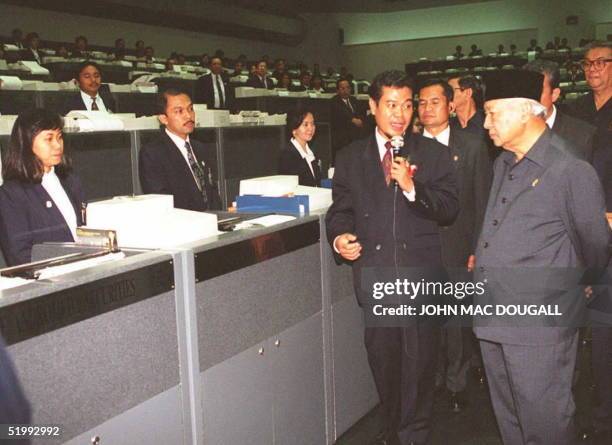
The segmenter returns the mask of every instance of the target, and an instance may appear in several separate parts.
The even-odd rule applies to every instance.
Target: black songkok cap
[[[544,75],[537,72],[522,70],[500,70],[498,71],[491,71],[484,73],[484,81],[486,86],[485,97],[486,101],[499,99],[514,98],[523,98],[532,99],[539,102],[541,96],[543,85]]]

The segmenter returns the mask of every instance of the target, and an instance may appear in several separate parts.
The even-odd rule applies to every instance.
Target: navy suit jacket
[[[62,111],[62,115],[66,115],[68,113],[73,110],[88,110],[82,98],[80,91],[75,94],[68,97],[63,106]],[[107,110],[113,112],[117,111],[116,103],[111,93],[105,89],[101,87],[99,90],[99,94],[102,99]]]
[[[447,267],[465,268],[469,255],[474,253],[475,247],[486,209],[493,170],[488,151],[488,147],[483,138],[467,131],[451,127],[448,149],[452,158],[457,178],[460,211],[453,225],[441,227],[442,251],[444,263]]]
[[[266,88],[266,84],[265,86],[263,82],[257,75],[253,74],[251,75],[250,75],[247,81],[246,86],[257,88]],[[268,76],[266,77],[267,89],[273,89],[274,85],[271,77]]]
[[[418,167],[414,177],[415,201],[411,202],[399,190],[396,194],[393,187],[386,185],[375,136],[356,141],[339,152],[336,161],[332,192],[333,202],[326,215],[326,227],[328,239],[331,245],[337,236],[347,232],[355,234],[362,247],[361,256],[352,263],[354,284],[357,297],[361,305],[372,304],[368,298],[368,286],[363,286],[371,279],[364,274],[392,269],[395,263],[415,281],[438,274],[442,267],[441,244],[438,226],[452,224],[459,210],[456,177],[449,152],[445,147],[435,141],[416,134],[408,134],[400,154]],[[396,210],[396,234],[393,233],[394,211],[394,199]],[[337,261],[343,261],[340,256],[336,254]]]
[[[557,113],[552,130],[568,142],[570,149],[575,149],[577,156],[592,164],[593,160],[593,148],[594,136],[596,131],[595,127],[587,123],[562,112],[557,109]]]
[[[40,183],[36,184],[7,179],[0,188],[0,242],[7,264],[11,266],[31,262],[31,251],[34,244],[40,244],[46,242],[70,242],[74,241],[72,234],[64,218],[50,196]],[[81,209],[84,198],[80,183],[76,176],[69,174],[66,178],[60,180],[74,208],[77,218],[77,224],[82,226]]]
[[[202,103],[206,104],[208,109],[215,109],[214,104],[214,89],[212,79],[212,75],[201,76],[196,82],[194,98],[195,103]],[[225,94],[225,103],[223,109],[231,109],[233,101],[233,89],[229,84],[228,78],[223,73],[221,77]]]
[[[308,166],[308,162],[300,156],[295,147],[292,143],[289,143],[281,153],[279,160],[279,174],[284,175],[297,175],[299,178],[299,185],[315,187],[320,186],[321,178],[321,174],[317,158],[311,163],[315,174],[313,174]]]
[[[217,187],[214,181],[207,180],[206,186],[208,205],[204,204],[202,194],[197,186],[190,168],[179,150],[163,129],[158,138],[142,147],[139,154],[139,177],[143,192],[147,194],[169,194],[174,196],[174,207],[195,211],[216,210],[221,209],[221,203]],[[204,145],[190,137],[190,143],[198,161],[205,164],[204,171],[212,176],[212,170],[213,164],[206,152]]]

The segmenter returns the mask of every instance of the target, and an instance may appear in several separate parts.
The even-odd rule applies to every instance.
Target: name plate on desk
[[[174,275],[173,262],[170,260],[144,267],[37,297],[0,308],[0,330],[8,345],[17,343],[93,317],[149,298],[170,291],[174,288]]]
[[[279,256],[317,243],[320,238],[320,231],[319,220],[313,221],[279,230],[275,232],[263,234],[259,236],[232,244],[196,253],[194,257],[196,282],[208,280]]]

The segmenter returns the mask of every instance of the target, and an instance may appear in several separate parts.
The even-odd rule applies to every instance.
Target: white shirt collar
[[[382,135],[378,127],[376,127],[375,132],[375,136],[377,144],[379,155],[381,162],[387,150],[388,149],[384,146],[388,140],[387,138]]]
[[[51,208],[54,203],[63,217],[74,239],[76,240],[76,234],[77,220],[76,213],[71,201],[61,183],[52,166],[50,171],[44,173],[41,182],[42,187],[46,190],[51,200],[46,203],[47,208]]]
[[[83,91],[81,89],[80,93],[83,100],[88,110],[91,111],[91,104],[92,106],[93,101],[92,97]],[[98,106],[100,112],[101,111],[107,111],[107,110],[103,101],[98,92],[95,97],[97,106]]]
[[[307,159],[310,162],[315,159],[314,153],[312,151],[308,145],[307,143],[304,151],[304,149],[303,149],[299,143],[295,138],[291,138],[291,142],[300,155],[303,159]]]
[[[165,129],[166,133],[181,152],[186,152],[185,146],[185,142],[189,142],[189,136],[184,140],[170,131],[166,128]]]
[[[555,122],[557,111],[555,106],[553,104],[553,110],[551,114],[546,121],[547,126],[551,129],[553,128]]]
[[[311,172],[314,178],[315,177],[314,168],[313,170],[312,162],[316,159],[314,154],[306,143],[306,150],[303,149],[295,138],[291,138],[291,142],[302,158],[306,161]]]
[[[435,139],[439,142],[446,146],[450,145],[449,144],[450,134],[450,126],[446,125],[448,126],[441,132],[437,135],[436,134]],[[433,139],[434,137],[431,133],[429,133],[427,129],[423,129],[423,136],[428,138]]]

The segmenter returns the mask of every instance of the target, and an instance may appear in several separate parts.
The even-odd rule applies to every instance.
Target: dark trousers
[[[471,327],[449,326],[443,328],[441,332],[441,347],[439,348],[437,373],[442,379],[449,391],[456,393],[465,391],[467,386],[468,374],[472,363],[474,335]]]
[[[532,346],[501,344],[487,341],[480,341],[483,360],[489,385],[491,399],[504,445],[571,445],[575,443],[574,419],[575,407],[571,388],[575,365],[578,335],[576,334],[569,339],[553,345],[540,345]]]
[[[439,327],[422,324],[417,326],[407,327],[380,328],[376,327],[365,329],[365,344],[368,355],[368,359],[381,402],[381,406],[386,423],[386,430],[389,435],[397,434],[402,445],[412,442],[425,445],[429,440],[431,429],[430,421],[433,404],[434,383],[436,362],[439,339]]]
[[[612,328],[606,327],[594,327],[592,330],[592,365],[594,382],[596,387],[598,402],[597,406],[593,409],[593,426],[597,429],[603,431],[612,431]]]

